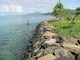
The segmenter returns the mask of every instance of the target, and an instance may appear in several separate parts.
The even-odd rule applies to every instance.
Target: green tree
[[[80,14],[80,8],[79,6],[76,10],[76,16]]]
[[[53,9],[52,14],[54,16],[58,19],[59,19],[59,20],[63,18],[64,15],[65,17],[65,10],[62,3],[59,1]]]

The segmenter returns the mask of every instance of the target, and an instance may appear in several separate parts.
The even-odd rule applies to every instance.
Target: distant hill
[[[43,13],[37,12],[33,12],[35,13],[26,14],[29,15],[43,15]]]
[[[47,12],[49,13],[43,13],[43,15],[51,15],[51,12]]]
[[[67,9],[66,8],[67,13],[69,13],[73,15],[75,15],[76,11],[75,10]]]
[[[46,13],[37,12],[28,14],[26,15],[51,15],[51,13]]]

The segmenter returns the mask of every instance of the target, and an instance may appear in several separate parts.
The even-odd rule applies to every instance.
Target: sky
[[[57,3],[59,0],[0,0],[0,15],[4,15],[11,14],[9,15],[14,14],[25,14],[37,12],[42,12],[46,13],[47,12],[51,12],[53,8]],[[80,7],[80,0],[61,0],[61,1],[66,9],[68,8],[69,9],[77,9],[75,8]]]

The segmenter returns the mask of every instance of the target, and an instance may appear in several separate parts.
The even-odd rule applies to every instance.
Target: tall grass
[[[54,20],[50,22],[49,22],[52,26],[52,28],[53,26],[52,31],[66,36],[80,36],[80,18],[78,17],[77,16],[74,20],[74,23],[71,23],[71,20],[66,20],[68,19],[62,20]]]

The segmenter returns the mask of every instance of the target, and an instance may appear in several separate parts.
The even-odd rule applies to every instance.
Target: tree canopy
[[[64,8],[62,3],[59,1],[53,9],[52,14],[54,16],[59,19],[62,19],[63,15],[64,17],[65,12],[65,8]]]
[[[79,15],[80,13],[80,7],[76,8],[76,15]]]

